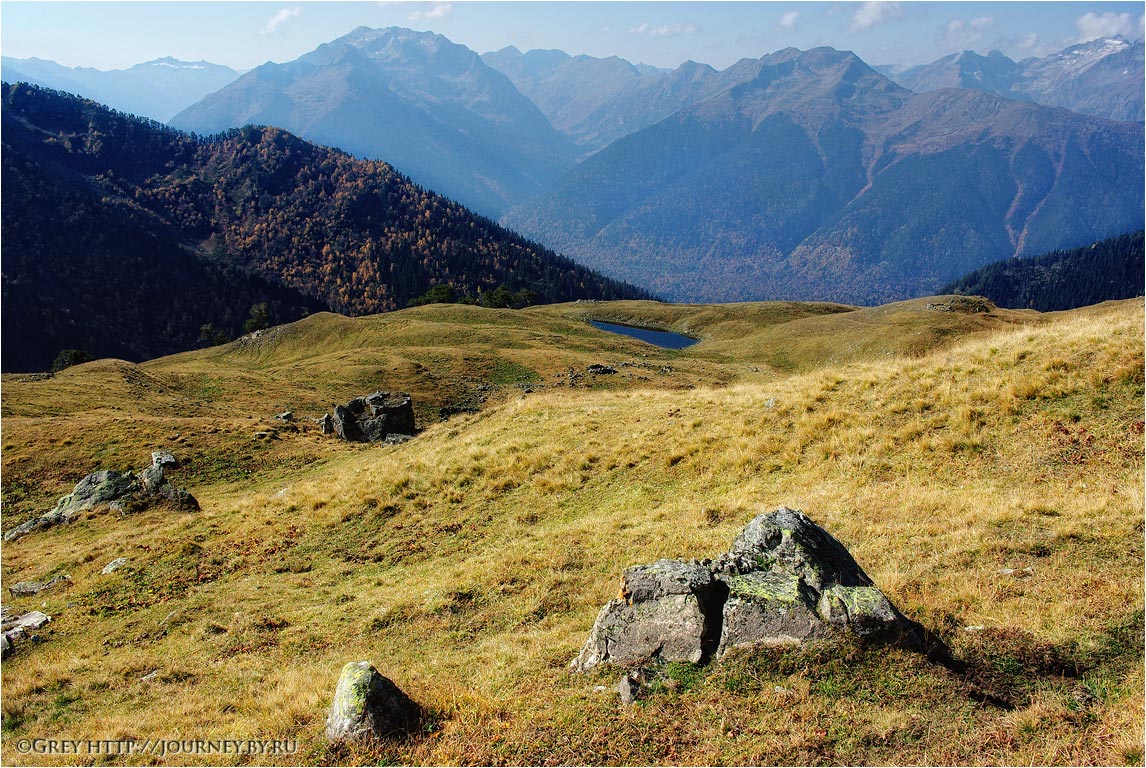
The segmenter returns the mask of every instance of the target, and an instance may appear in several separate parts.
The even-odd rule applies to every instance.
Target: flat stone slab
[[[37,594],[44,591],[48,591],[56,587],[69,585],[72,583],[69,577],[65,573],[45,582],[36,582],[32,581],[18,582],[12,585],[8,588],[10,593],[14,596],[29,596]]]

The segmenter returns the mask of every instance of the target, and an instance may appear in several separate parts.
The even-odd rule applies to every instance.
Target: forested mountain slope
[[[642,292],[603,278],[415,184],[383,162],[357,160],[338,151],[312,145],[278,129],[252,127],[209,138],[193,137],[155,123],[117,114],[92,102],[25,85],[3,86],[4,368],[43,368],[62,346],[80,346],[92,353],[140,359],[192,346],[206,322],[232,335],[240,331],[252,303],[269,301],[272,322],[284,322],[324,306],[351,315],[401,308],[436,283],[451,283],[458,292],[475,297],[503,285],[514,291],[531,291],[538,301],[647,296]]]
[[[1143,296],[1145,274],[1143,231],[1134,232],[1075,249],[1051,252],[1028,258],[1010,259],[985,266],[946,286],[941,292],[985,296],[999,306],[1034,309],[1045,312],[1077,308],[1106,301]]]

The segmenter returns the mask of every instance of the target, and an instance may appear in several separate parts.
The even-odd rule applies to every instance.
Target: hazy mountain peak
[[[50,60],[36,58],[22,59],[3,58],[6,79],[30,81],[47,87],[83,96],[119,110],[165,122],[182,109],[238,78],[238,72],[228,67],[204,61],[188,62],[168,56],[137,64],[129,68],[104,71],[88,67],[66,67]]]
[[[262,68],[177,115],[173,125],[208,134],[247,123],[278,125],[311,140],[338,147],[354,154],[386,160],[421,184],[448,195],[485,214],[496,215],[508,205],[538,193],[542,184],[555,178],[574,162],[572,144],[553,129],[539,110],[504,75],[486,64],[475,52],[438,34],[397,27],[360,27],[288,63]]]
[[[691,59],[688,59],[672,71],[676,72],[689,73],[699,71],[707,71],[716,72],[716,70],[708,64],[697,62]]]
[[[1131,43],[1116,35],[1075,44],[1044,57],[1029,57],[1017,63],[999,51],[991,51],[986,57],[971,50],[945,56],[931,63],[903,70],[885,69],[899,83],[917,92],[925,92],[941,88],[962,87],[1068,109],[1086,114],[1120,120],[1143,120],[1144,111],[1144,57],[1142,43]]]

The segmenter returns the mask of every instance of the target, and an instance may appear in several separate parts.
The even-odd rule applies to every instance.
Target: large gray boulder
[[[336,406],[331,420],[334,432],[342,439],[353,442],[382,442],[390,435],[413,435],[416,431],[411,397],[405,393],[392,393],[380,391],[366,396],[353,399],[345,405]]]
[[[719,637],[719,627],[713,625],[712,616],[718,615],[720,602],[715,590],[712,573],[703,565],[666,559],[627,569],[624,573],[620,595],[601,610],[590,638],[573,664],[578,671],[587,671],[602,663],[611,663],[623,667],[634,667],[654,657],[668,661],[698,662],[716,648]]]
[[[137,473],[102,470],[89,474],[78,483],[70,494],[60,498],[53,509],[6,532],[2,539],[12,541],[37,530],[71,522],[80,512],[104,505],[125,509],[145,507],[164,498],[179,508],[192,511],[200,509],[197,500],[185,490],[177,488],[165,479],[165,467],[175,464],[175,458],[168,452],[153,452],[151,465]]]
[[[734,647],[774,643],[800,642],[844,631],[863,637],[906,632],[909,624],[875,585],[842,544],[801,512],[783,508],[753,519],[734,540],[732,548],[713,563],[713,570],[729,587],[729,597],[724,607],[724,631],[718,655]]]
[[[412,733],[418,728],[421,718],[421,708],[387,678],[383,676],[367,661],[348,662],[342,670],[326,722],[325,734],[328,741],[337,744],[353,745]]]
[[[582,651],[571,666],[582,673],[604,662],[631,669],[655,661],[702,661],[719,658],[733,649],[763,645],[796,644],[845,632],[864,639],[899,640],[918,646],[916,626],[896,610],[841,543],[801,512],[783,508],[755,517],[736,538],[730,550],[712,561],[659,560],[651,565],[633,567],[625,571],[620,597],[604,606]]]

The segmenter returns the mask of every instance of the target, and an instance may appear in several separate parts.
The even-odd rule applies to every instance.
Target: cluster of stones
[[[584,673],[605,662],[631,670],[656,661],[685,661],[697,663],[719,658],[734,649],[762,645],[795,644],[844,632],[869,639],[917,641],[915,625],[904,617],[873,583],[842,544],[800,512],[784,508],[756,517],[735,539],[730,550],[714,560],[663,560],[625,570],[620,595],[602,608],[584,648],[572,663],[573,669]]]
[[[353,442],[402,442],[415,434],[415,420],[411,397],[406,393],[393,393],[381,391],[353,399],[344,405],[335,406],[334,415],[326,414],[318,421],[323,434],[335,434],[342,439]]]
[[[0,635],[0,657],[7,657],[14,649],[16,643],[32,636],[32,632],[41,628],[51,621],[51,617],[41,611],[35,610],[22,614],[16,614],[7,606],[0,606],[0,625],[2,625],[2,635]]]
[[[6,532],[2,539],[12,541],[36,530],[70,522],[81,512],[102,505],[121,513],[137,511],[164,500],[183,510],[194,511],[200,509],[197,501],[188,491],[176,487],[165,479],[165,468],[178,465],[175,457],[168,451],[152,452],[152,465],[137,473],[101,470],[84,477],[69,494],[59,499],[53,509]]]
[[[627,670],[618,687],[623,704],[634,702],[650,668],[658,662],[684,661],[698,663],[722,657],[735,649],[764,645],[797,644],[841,633],[920,647],[916,625],[904,617],[871,581],[842,544],[800,512],[784,508],[754,518],[735,539],[729,551],[713,560],[661,560],[625,570],[620,595],[604,606],[581,653],[572,663],[573,669],[584,673],[602,664],[613,664]],[[349,662],[343,669],[326,723],[326,739],[337,744],[357,744],[414,732],[420,721],[421,709],[368,662]]]

